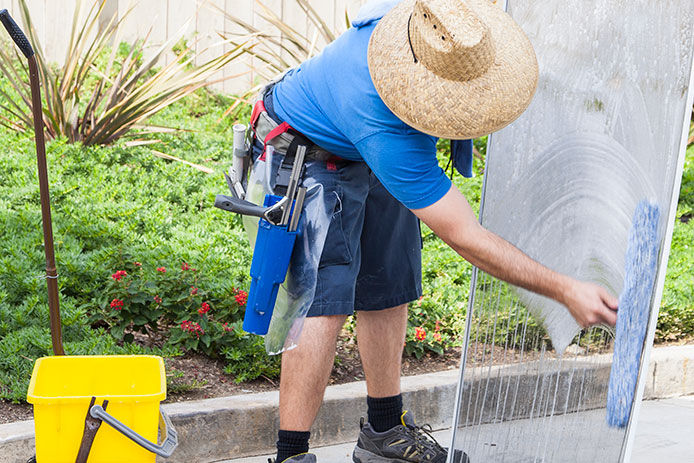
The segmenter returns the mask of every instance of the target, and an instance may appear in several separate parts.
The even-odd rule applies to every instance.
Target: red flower
[[[198,313],[201,315],[205,314],[210,311],[211,307],[210,306],[207,302],[203,302],[200,309],[198,309]]]
[[[415,339],[418,341],[423,341],[426,337],[426,331],[421,327],[416,327],[415,330]]]
[[[183,262],[181,266],[181,270],[184,271],[186,271],[190,269],[190,266],[185,262]]]
[[[159,295],[155,295],[154,298],[154,300],[157,304],[161,304],[162,302],[162,300]]]
[[[436,332],[433,336],[434,340],[440,343],[441,341],[442,343],[442,337],[440,333]]]
[[[127,275],[127,272],[124,270],[120,270],[111,275],[111,277],[116,281],[120,281],[122,277]]]
[[[234,328],[227,325],[229,324],[225,322],[222,327],[225,332],[229,332],[233,331]]]
[[[115,310],[121,310],[124,304],[124,303],[122,300],[115,298],[111,301],[110,306]]]
[[[164,267],[159,267],[156,269],[158,272],[165,273],[166,273],[166,268]]]
[[[248,292],[239,289],[235,296],[235,299],[238,304],[242,306],[246,305],[248,296]]]
[[[133,262],[133,265],[137,267],[141,267],[143,265],[139,262]]]
[[[186,320],[181,323],[181,329],[184,331],[189,332],[195,335],[199,338],[201,334],[204,334],[204,331],[198,323]]]
[[[190,294],[193,295],[197,295],[198,293],[198,288],[194,287],[191,286],[191,289]]]

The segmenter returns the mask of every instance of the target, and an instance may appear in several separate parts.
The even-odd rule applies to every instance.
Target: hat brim
[[[431,72],[420,62],[415,63],[408,39],[408,21],[416,0],[403,0],[381,19],[370,39],[368,50],[368,65],[371,77],[378,93],[390,110],[403,121],[422,132],[442,138],[459,139],[475,138],[499,130],[512,122],[527,108],[535,92],[538,79],[538,64],[532,45],[520,27],[504,11],[489,0],[466,0],[483,22],[488,25],[496,52],[495,61],[483,75],[468,81],[457,81],[445,79]]]

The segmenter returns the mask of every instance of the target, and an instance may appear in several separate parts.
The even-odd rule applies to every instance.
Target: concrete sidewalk
[[[644,401],[641,408],[631,463],[650,463],[657,462],[682,463],[694,461],[694,396],[687,396],[678,398]],[[317,455],[319,463],[352,463],[351,454],[355,443],[344,444],[317,448],[311,451]],[[224,460],[219,463],[267,463],[267,459],[275,455],[265,455],[231,460]],[[448,445],[451,435],[450,429],[434,433],[437,440],[443,445]]]
[[[278,425],[278,391],[274,391],[186,402],[165,404],[164,409],[171,418],[178,432],[179,446],[167,463],[200,463],[224,461],[233,458],[264,454],[274,450]],[[321,410],[312,430],[311,444],[317,447],[356,442],[359,418],[366,415],[365,399],[366,387],[364,381],[328,387]],[[402,378],[403,398],[409,409],[420,422],[431,424],[436,431],[450,427],[460,371],[455,369],[446,371]],[[694,345],[654,348],[651,354],[644,393],[644,399],[664,399],[694,394]],[[0,463],[24,463],[34,452],[34,424],[32,420],[0,425]],[[653,448],[668,448],[669,444],[658,436],[670,439],[673,443],[685,442],[674,438],[678,431],[686,430],[694,435],[694,427],[683,422],[670,432],[659,434],[661,423],[655,420],[652,433],[648,428],[650,403],[642,415],[641,432],[648,432],[643,438],[651,442],[634,455],[648,455],[647,450]],[[609,375],[610,356],[599,355],[581,358],[579,367],[592,375]],[[494,366],[497,377],[518,378],[517,369],[512,365]],[[593,387],[582,399],[586,403],[595,403],[605,392]],[[534,383],[539,379],[538,372],[529,370],[524,377],[524,383]],[[670,410],[660,412],[678,417],[677,406],[670,406]],[[351,452],[351,444],[347,444],[343,457]],[[680,461],[694,461],[694,450],[689,458]],[[267,462],[257,457],[247,461]],[[445,445],[449,445],[445,436],[440,441]],[[668,400],[656,403],[668,406]]]

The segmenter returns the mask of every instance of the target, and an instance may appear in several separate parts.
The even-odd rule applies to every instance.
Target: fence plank
[[[185,0],[168,0],[166,10],[166,34],[167,38],[179,32],[184,25],[188,24],[184,34],[188,39],[190,44],[196,29],[196,13],[197,7],[195,1]]]
[[[226,80],[222,89],[226,93],[241,93],[252,86],[251,58],[247,56],[243,56],[225,67],[225,77],[239,75],[237,77]],[[253,0],[226,0],[225,7],[225,11],[248,23],[253,23]],[[226,17],[225,16],[224,29],[225,34],[230,38],[235,38],[240,34],[245,33],[242,28]]]
[[[276,73],[273,71],[269,70],[267,65],[256,59],[253,62],[253,84],[262,83],[268,77],[273,77]],[[267,21],[260,16],[265,14],[258,2],[254,2],[254,9],[255,13],[254,20],[254,26],[262,30],[274,33],[278,33],[278,30]],[[283,5],[282,4],[282,0],[260,0],[263,4],[273,12],[277,16],[281,18]]]
[[[121,37],[126,38],[130,40],[134,38],[143,38],[149,34],[147,43],[154,48],[167,40],[167,0],[149,0],[145,1],[129,0],[120,0],[118,6],[119,17],[123,17],[124,14],[132,8],[128,18],[123,22],[121,33]]]
[[[308,21],[306,16],[302,9],[297,4],[296,0],[283,0],[283,5],[282,18],[286,23],[298,32],[304,35],[308,35]],[[283,58],[289,60],[289,53],[285,52],[282,55]]]
[[[224,10],[226,6],[225,0],[207,0],[203,6],[198,9],[196,25],[197,34],[196,47],[196,63],[201,64],[223,53],[224,49],[219,33],[224,31],[225,25],[224,15],[215,8]],[[221,80],[225,75],[225,71],[221,70],[212,76],[212,80]],[[220,83],[217,88],[223,87]]]

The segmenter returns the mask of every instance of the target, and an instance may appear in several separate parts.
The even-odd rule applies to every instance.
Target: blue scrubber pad
[[[624,289],[620,296],[616,332],[616,338],[607,399],[607,422],[609,426],[623,428],[628,422],[635,393],[642,351],[650,313],[650,304],[657,268],[658,253],[660,244],[658,235],[660,211],[657,205],[644,200],[637,205],[634,214],[626,254]]]

